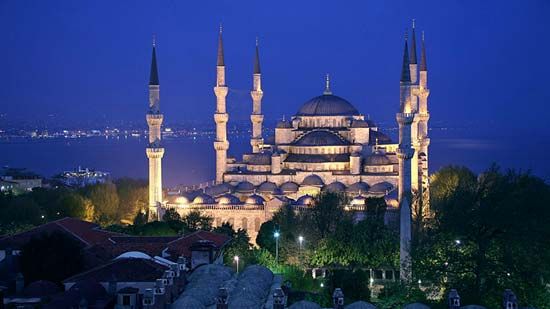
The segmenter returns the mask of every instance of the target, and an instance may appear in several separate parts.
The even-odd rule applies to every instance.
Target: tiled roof
[[[6,248],[19,249],[34,237],[36,237],[43,233],[51,233],[55,231],[58,231],[68,235],[79,241],[83,248],[85,247],[102,242],[113,236],[120,236],[121,234],[103,230],[97,224],[73,218],[64,218],[44,224],[27,231],[11,236],[0,239],[0,248]]]
[[[176,257],[182,255],[188,257],[191,255],[190,248],[192,244],[198,241],[203,240],[207,240],[212,241],[217,248],[221,248],[227,244],[230,240],[230,237],[220,234],[204,231],[197,231],[181,238],[168,243],[168,251],[171,255]]]
[[[153,282],[157,279],[161,278],[165,270],[169,270],[169,267],[158,263],[151,259],[135,258],[119,258],[101,266],[97,267],[64,280],[64,283],[84,281],[107,282],[111,281],[122,282]]]

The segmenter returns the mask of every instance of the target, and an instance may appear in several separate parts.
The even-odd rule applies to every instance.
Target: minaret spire
[[[332,93],[330,87],[330,77],[328,73],[326,73],[325,80],[325,89],[323,93],[325,95],[331,95]]]
[[[164,153],[164,149],[161,143],[161,127],[163,120],[163,115],[160,110],[160,89],[156,56],[156,40],[153,35],[152,50],[152,55],[149,85],[149,110],[146,116],[149,129],[149,142],[146,151],[147,156],[149,160],[149,220],[158,220],[160,215],[159,210],[163,203],[162,182],[162,160]]]
[[[417,64],[416,42],[415,27],[415,19],[413,19],[412,22],[412,30],[411,43],[410,60],[410,64]]]
[[[403,62],[402,66],[401,79],[400,81],[403,83],[410,83],[411,81],[410,66],[409,68],[410,62],[409,58],[408,45],[408,37],[406,33],[405,36],[404,49],[403,58]]]
[[[259,53],[259,42],[257,36],[256,38],[256,42],[255,57],[253,70],[253,74],[261,74],[260,62]]]
[[[221,22],[220,24],[218,40],[217,62],[217,66],[225,66],[224,59],[223,39],[222,36],[223,28]]]
[[[420,67],[420,71],[427,71],[426,53],[425,46],[425,40],[424,31],[422,31],[421,50],[421,58]]]
[[[157,64],[156,55],[156,39],[155,35],[153,35],[152,44],[152,57],[150,71],[150,76],[149,85],[159,85],[159,81]]]

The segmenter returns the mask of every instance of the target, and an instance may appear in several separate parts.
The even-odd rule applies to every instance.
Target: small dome
[[[290,121],[285,120],[281,120],[277,122],[276,128],[292,128],[292,125]]]
[[[313,205],[314,201],[314,199],[312,196],[308,195],[302,195],[296,202],[296,204],[305,206],[309,206]]]
[[[391,144],[392,142],[391,138],[385,134],[379,131],[371,130],[370,129],[369,138],[369,144],[371,145],[375,145],[376,143],[381,144]]]
[[[255,186],[251,183],[247,181],[244,181],[237,184],[235,191],[239,193],[251,193],[255,190]]]
[[[333,182],[324,187],[323,190],[329,192],[343,192],[346,190],[346,186],[342,183],[338,181],[334,181],[336,182]]]
[[[360,115],[356,108],[349,102],[341,97],[330,94],[323,94],[323,95],[315,97],[303,104],[299,110],[296,116],[347,116]]]
[[[262,193],[267,193],[271,194],[274,193],[277,188],[277,186],[276,184],[272,182],[267,181],[262,183],[261,183],[258,188],[258,191]]]
[[[182,205],[189,204],[189,199],[185,196],[179,196],[177,197],[176,197],[174,201],[175,201],[176,204]]]
[[[131,258],[146,259],[150,259],[152,258],[148,255],[142,252],[138,251],[130,251],[122,254],[115,258],[116,259]]]
[[[215,202],[215,201],[210,195],[203,193],[201,193],[194,198],[193,203],[194,204],[214,204]]]
[[[265,199],[259,195],[255,194],[253,194],[247,198],[245,204],[250,205],[262,205],[265,203]]]
[[[304,135],[292,144],[299,146],[317,146],[338,145],[349,145],[349,141],[345,140],[336,134],[330,131],[326,130],[314,130]]]
[[[389,158],[384,154],[379,151],[376,151],[370,155],[365,158],[365,165],[387,165],[391,164],[391,162]]]
[[[223,194],[218,200],[218,204],[221,205],[231,205],[240,204],[240,199],[235,196],[231,194]]]
[[[345,306],[345,309],[376,309],[377,307],[372,304],[362,301],[357,301],[349,305]]]
[[[324,185],[324,184],[323,180],[317,175],[313,174],[304,178],[304,179],[301,184],[301,185],[306,186],[318,186],[320,187]]]
[[[280,189],[285,193],[294,193],[298,191],[299,187],[299,185],[294,182],[289,182],[291,181],[281,184]]]
[[[350,203],[352,205],[365,205],[366,203],[366,199],[365,197],[360,195],[353,198]]]
[[[272,195],[277,196],[283,196],[284,194],[284,192],[279,188],[277,188],[277,189],[273,191]]]
[[[349,193],[353,193],[358,194],[367,192],[369,190],[369,186],[367,183],[360,181],[361,182],[357,182],[349,186],[346,190]]]
[[[391,183],[387,182],[379,182],[381,183],[374,184],[368,191],[368,193],[378,195],[385,195],[385,194],[393,189],[393,185]]]
[[[289,307],[287,308],[292,309],[321,309],[321,307],[317,304],[313,302],[304,300],[300,301],[299,301],[293,304]]]
[[[210,186],[205,189],[205,193],[208,194],[212,196],[217,196],[221,194],[227,193],[231,193],[234,189],[232,185],[228,183],[222,183],[214,186]]]
[[[397,190],[392,190],[386,195],[384,197],[386,204],[391,207],[398,208],[399,206],[397,194]]]

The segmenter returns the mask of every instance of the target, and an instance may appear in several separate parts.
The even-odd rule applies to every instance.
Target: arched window
[[[255,229],[256,232],[259,232],[261,225],[260,218],[256,217],[254,221]]]
[[[247,218],[242,218],[241,223],[241,228],[245,230],[249,229],[248,228],[248,222]]]
[[[228,223],[234,227],[234,218],[229,218],[227,221]]]

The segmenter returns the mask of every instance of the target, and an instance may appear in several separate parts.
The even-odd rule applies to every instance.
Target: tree
[[[547,262],[550,258],[550,249],[547,244],[550,234],[550,208],[550,187],[542,180],[527,173],[520,173],[513,171],[503,173],[494,165],[477,177],[470,171],[464,168],[453,167],[445,168],[433,176],[431,184],[431,205],[435,212],[435,217],[427,228],[414,239],[413,248],[413,272],[420,278],[429,280],[444,287],[459,289],[464,303],[478,303],[491,307],[497,307],[502,289],[512,288],[525,305],[540,307],[549,306],[550,294],[542,282],[550,281],[550,266]]]
[[[181,221],[183,222],[184,226],[186,232],[191,232],[199,230],[203,230],[208,231],[212,229],[213,218],[209,216],[203,216],[200,211],[193,210],[186,215],[182,217]]]
[[[56,210],[57,210],[56,215],[58,217],[72,217],[81,219],[89,221],[92,221],[94,217],[94,207],[90,199],[83,197],[75,192],[69,192],[65,193],[58,198]]]
[[[48,234],[44,233],[38,237],[33,238],[26,244],[22,248],[22,252],[19,259],[22,272],[27,283],[39,280],[48,280],[60,284],[62,280],[83,271],[83,258],[79,244],[72,238],[60,232],[55,232]]]
[[[272,219],[263,223],[260,227],[256,240],[257,245],[261,248],[266,250],[272,254],[275,254],[275,243],[274,234],[276,226]]]
[[[137,214],[147,207],[148,199],[148,187],[146,182],[141,180],[136,180],[128,178],[123,178],[115,181],[118,196],[119,196],[118,216],[123,223],[131,223]]]
[[[172,208],[170,208],[166,210],[162,218],[162,220],[167,222],[170,221],[181,221],[181,217],[178,212],[174,209]]]
[[[325,238],[336,231],[336,229],[341,221],[345,219],[345,217],[349,216],[344,210],[344,206],[348,203],[344,194],[329,192],[324,192],[316,197],[313,207],[309,210],[302,212],[302,220],[308,222],[302,226],[311,230],[310,236],[320,239]]]
[[[36,202],[28,195],[21,195],[19,196],[15,196],[5,199],[5,205],[0,208],[0,223],[3,225],[14,224],[22,224],[37,225],[45,222],[45,217],[44,213]]]
[[[106,183],[104,184],[98,184],[90,186],[85,188],[84,191],[86,195],[92,202],[94,206],[95,212],[94,216],[96,221],[103,225],[111,224],[117,221],[117,217],[119,202],[118,194],[115,185],[111,183]]]

